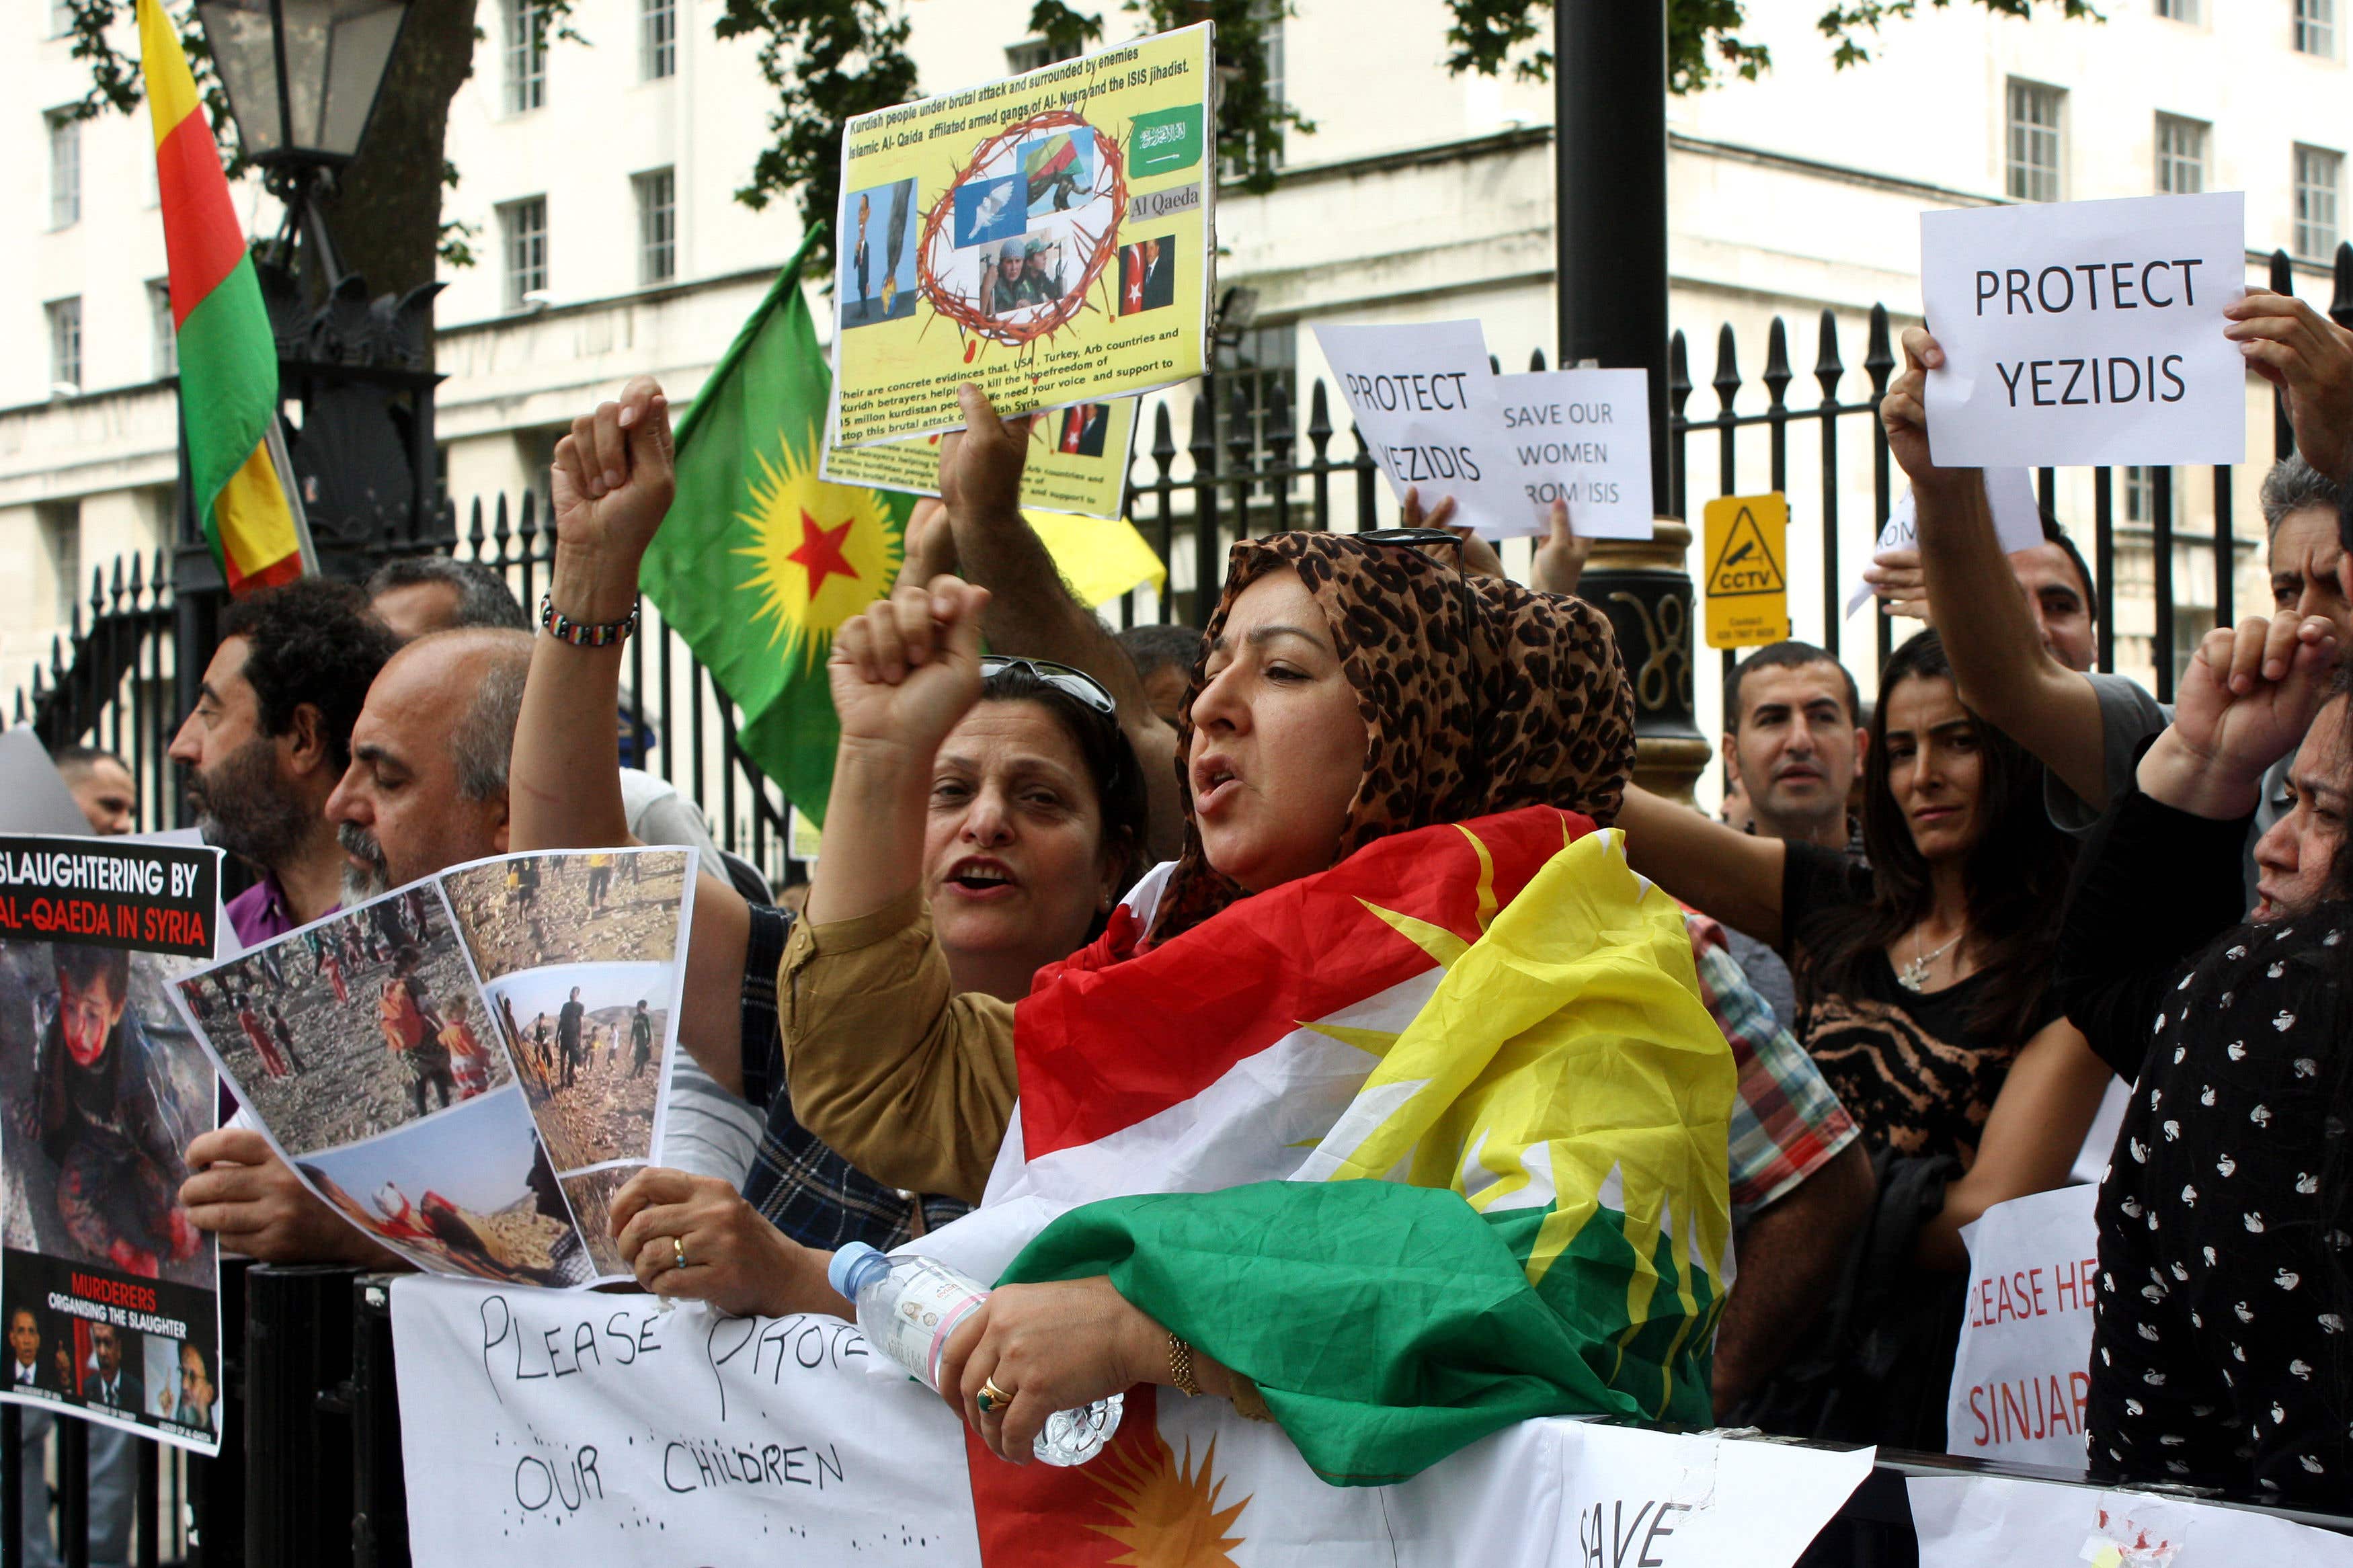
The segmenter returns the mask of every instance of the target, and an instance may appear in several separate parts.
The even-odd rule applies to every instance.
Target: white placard
[[[2004,553],[2014,553],[2040,547],[2046,542],[2042,530],[2042,516],[2033,486],[2032,470],[2024,468],[1983,469],[1984,482],[1998,541]],[[1908,487],[1895,500],[1873,546],[1873,561],[1892,549],[1917,549],[1916,498]],[[1872,586],[1859,575],[1847,604],[1846,613],[1850,617],[1873,595]]]
[[[2135,1492],[2027,1480],[1971,1478],[1915,1478],[1905,1483],[1918,1539],[1920,1568],[1983,1568],[1995,1564],[2112,1568],[2353,1568],[2353,1539],[2260,1513]]]
[[[2241,463],[2246,455],[2245,361],[2223,333],[2223,307],[2245,292],[2243,194],[2233,192],[2059,204],[2029,204],[1922,213],[1923,293],[1927,324],[1945,352],[1946,366],[1926,375],[1929,437],[1935,459],[1942,467]]]
[[[861,1563],[981,1566],[980,1533],[1004,1523],[1024,1472],[968,1452],[960,1424],[937,1398],[902,1376],[869,1376],[873,1359],[854,1326],[825,1316],[741,1319],[638,1295],[596,1296],[406,1277],[393,1284],[393,1315],[413,1559],[422,1568],[554,1568]],[[1672,1436],[1563,1418],[1525,1422],[1478,1441],[1406,1482],[1383,1488],[1335,1488],[1314,1478],[1279,1426],[1242,1421],[1222,1399],[1187,1399],[1166,1390],[1130,1398],[1129,1421],[1154,1423],[1158,1510],[1120,1508],[1116,1468],[1074,1477],[1086,1519],[1018,1517],[1013,1538],[1039,1544],[987,1558],[992,1566],[1069,1561],[1051,1542],[1126,1521],[1141,1561],[1199,1561],[1176,1549],[1214,1539],[1237,1566],[1382,1563],[1403,1568],[1525,1568],[1599,1562],[1618,1568],[1787,1568],[1869,1471],[1872,1450],[1840,1454],[1755,1439]]]
[[[2085,1459],[2084,1427],[2098,1267],[2094,1187],[2069,1186],[1996,1205],[1961,1233],[1970,1252],[1966,1313],[1957,1348],[1947,1415],[1948,1452],[1973,1458],[2081,1468]]]
[[[1535,517],[1529,531],[1540,533],[1548,529],[1551,506],[1556,500],[1567,502],[1573,531],[1580,538],[1651,539],[1653,527],[1647,374],[1641,370],[1574,369],[1503,375],[1497,381],[1505,440],[1517,465],[1518,481]]]
[[[1316,336],[1364,438],[1399,500],[1409,488],[1417,489],[1425,510],[1445,495],[1456,500],[1455,523],[1471,525],[1491,538],[1535,532],[1519,483],[1519,466],[1504,437],[1498,388],[1478,321],[1457,321],[1384,326],[1316,325]]]

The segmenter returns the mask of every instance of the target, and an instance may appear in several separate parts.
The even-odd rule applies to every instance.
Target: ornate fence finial
[[[1836,317],[1832,310],[1825,307],[1820,313],[1820,319],[1817,363],[1813,373],[1821,391],[1823,403],[1827,405],[1836,403],[1836,388],[1844,373],[1839,341]]]

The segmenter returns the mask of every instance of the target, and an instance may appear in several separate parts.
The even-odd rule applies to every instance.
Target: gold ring
[[[976,1405],[980,1414],[990,1414],[1007,1406],[1011,1403],[1012,1395],[996,1385],[993,1379],[985,1380],[982,1387],[976,1395]]]
[[[689,1267],[683,1238],[680,1237],[673,1237],[674,1268],[682,1270]]]

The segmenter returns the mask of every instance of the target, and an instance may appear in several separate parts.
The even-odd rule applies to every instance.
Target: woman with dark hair
[[[1881,1205],[1850,1263],[1850,1288],[1832,1310],[1820,1356],[1784,1373],[1746,1415],[1784,1431],[1941,1450],[1947,1380],[1959,1326],[1967,1252],[1957,1232],[1995,1203],[2063,1184],[2103,1095],[2108,1072],[2060,1013],[2048,969],[2070,860],[2070,841],[2048,824],[2039,764],[1960,702],[1936,633],[1926,631],[1901,646],[1886,664],[1869,732],[1863,818],[1868,866],[1814,846],[1739,834],[1656,796],[1631,789],[1621,817],[1633,865],[1683,900],[1783,952],[1799,984],[1798,1035],[1861,1128],[1880,1173]]]
[[[1574,1411],[1705,1422],[1710,1410],[1705,1358],[1730,1234],[1724,1166],[1735,1077],[1726,1043],[1702,1005],[1681,909],[1629,871],[1608,821],[1631,761],[1631,698],[1606,620],[1585,604],[1461,573],[1452,536],[1418,530],[1396,535],[1285,534],[1239,543],[1180,722],[1187,826],[1182,852],[1136,886],[1099,942],[1040,975],[1018,1007],[955,990],[923,919],[909,844],[925,752],[972,700],[984,592],[943,578],[846,626],[829,667],[842,729],[825,859],[778,978],[797,1107],[829,1140],[885,1177],[985,1197],[982,1209],[939,1246],[1019,1245],[995,1295],[944,1344],[940,1387],[994,1453],[1023,1457],[1044,1415],[1142,1382],[1230,1399],[1242,1415],[1277,1418],[1314,1471],[1337,1485],[1393,1480],[1514,1419]],[[1327,1324],[1345,1301],[1351,1353],[1335,1357]]]
[[[1032,975],[1100,935],[1117,897],[1137,875],[1145,810],[1144,780],[1108,693],[1083,673],[1047,661],[988,658],[980,700],[939,750],[920,834],[907,847],[918,856],[924,898],[955,985],[1009,1003],[1029,993]],[[745,1035],[733,1060],[747,1100],[762,1110],[766,1123],[752,1170],[738,1193],[723,1181],[656,1167],[640,1173],[617,1193],[612,1210],[617,1233],[647,1208],[663,1207],[664,1244],[633,1258],[641,1280],[659,1279],[665,1295],[708,1300],[734,1313],[791,1311],[798,1269],[793,1244],[832,1245],[855,1238],[887,1245],[958,1217],[969,1205],[965,1195],[926,1187],[897,1192],[826,1146],[796,1118],[786,1062],[772,1031],[756,1052]],[[707,876],[695,892],[698,928],[708,913],[774,922],[780,949],[783,921]],[[818,1161],[843,1168],[812,1180]]]
[[[2099,1197],[2099,1281],[2086,1425],[2092,1469],[2098,1478],[2211,1487],[2267,1501],[2338,1508],[2353,1468],[2353,1184],[2346,1166],[2353,1085],[2345,1043],[2353,1022],[2353,922],[2346,823],[2353,776],[2344,681],[2306,730],[2337,648],[2329,620],[2292,610],[2211,633],[2183,674],[2175,715],[2085,843],[2059,948],[2058,982],[2070,1015],[2122,1078],[2137,1080]],[[2257,843],[2257,902],[2246,910],[2241,852],[2267,767],[2294,750],[2289,809]]]
[[[1026,994],[1034,972],[1089,942],[1138,868],[1145,810],[1143,775],[1105,692],[1083,673],[1042,661],[992,659],[982,700],[941,751],[922,823],[909,841],[957,984],[1009,1000]],[[782,909],[751,903],[709,865],[696,882],[677,1038],[702,1068],[761,1115],[756,1145],[712,1149],[707,1165],[742,1172],[734,1180],[659,1167],[638,1173],[615,1195],[617,1226],[650,1205],[665,1211],[677,1243],[638,1259],[646,1282],[682,1258],[662,1289],[743,1312],[775,1310],[778,1259],[857,1239],[887,1247],[963,1214],[966,1202],[913,1184],[886,1184],[854,1167],[797,1120],[776,1038],[774,975],[792,918]],[[603,847],[629,842],[608,727],[617,700],[622,642],[589,647],[543,634],[519,721],[511,772],[513,848]],[[559,446],[557,551],[550,607],[588,620],[608,590],[621,600],[607,619],[621,620],[635,597],[638,561],[669,500],[666,405],[643,378],[626,394],[639,443],[650,426],[662,432],[659,475],[642,473],[619,496],[585,471],[598,457],[576,434]],[[617,424],[620,410],[609,404],[583,425]]]

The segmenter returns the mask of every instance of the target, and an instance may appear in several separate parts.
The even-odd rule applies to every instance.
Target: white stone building
[[[1811,374],[1820,311],[1838,314],[1849,402],[1864,397],[1864,321],[1873,302],[1917,319],[1919,210],[2008,198],[2085,198],[2200,188],[2246,192],[2251,281],[2274,247],[2298,254],[2297,289],[2325,307],[2353,143],[2346,0],[2116,0],[2104,23],[1996,18],[1967,3],[1891,26],[1868,67],[1834,72],[1808,8],[1756,3],[1746,34],[1773,49],[1764,79],[1670,102],[1672,315],[1692,342],[1693,416],[1712,416],[1717,327],[1731,322],[1746,381],[1738,411],[1760,412],[1767,323],[1788,318],[1796,407],[1820,400]],[[765,138],[768,100],[749,43],[715,41],[716,0],[577,0],[572,20],[592,44],[522,47],[523,0],[482,0],[476,74],[453,105],[448,153],[463,177],[446,214],[480,226],[479,267],[449,273],[439,308],[438,431],[449,494],[465,499],[535,485],[567,419],[640,369],[690,395],[799,237],[789,199],[757,214],[732,200]],[[1268,375],[1319,374],[1312,322],[1478,317],[1508,369],[1553,339],[1550,88],[1446,74],[1445,11],[1431,0],[1298,0],[1275,46],[1282,90],[1317,127],[1291,140],[1275,192],[1220,198],[1221,283],[1250,282],[1261,298],[1243,356]],[[88,585],[91,565],[169,542],[175,457],[163,247],[145,119],[65,123],[50,113],[85,86],[46,2],[14,7],[0,59],[0,239],[15,285],[0,315],[0,692],[16,686]],[[1027,0],[906,0],[923,90],[942,91],[1003,73],[1023,48]],[[1791,437],[1792,574],[1797,635],[1820,637],[1818,444],[1810,425]],[[1851,418],[1842,430],[1842,569],[1860,563],[1871,538],[1867,427]],[[2260,539],[2253,491],[2271,453],[2269,399],[2250,380],[2249,462],[2237,471],[2237,531]],[[2178,552],[2178,625],[2195,628],[2214,599],[2211,547]],[[2155,655],[2146,588],[2117,607],[2119,666],[2145,674]],[[2119,485],[2119,579],[2148,581],[2147,550],[2133,546],[2146,485]],[[2211,526],[2205,472],[2183,481],[2177,524],[2186,535]],[[2063,475],[2061,515],[2089,536],[2089,476]],[[1716,492],[1714,436],[1691,443],[1693,503]],[[1764,436],[1742,435],[1739,488],[1766,489]],[[2237,606],[2265,603],[2258,550],[2242,551]],[[275,205],[249,184],[237,196],[255,233],[275,227]],[[1868,679],[1871,629],[1858,616],[1844,648]],[[1714,721],[1714,658],[1701,658],[1702,723]],[[1104,7],[1114,37],[1130,15]]]

